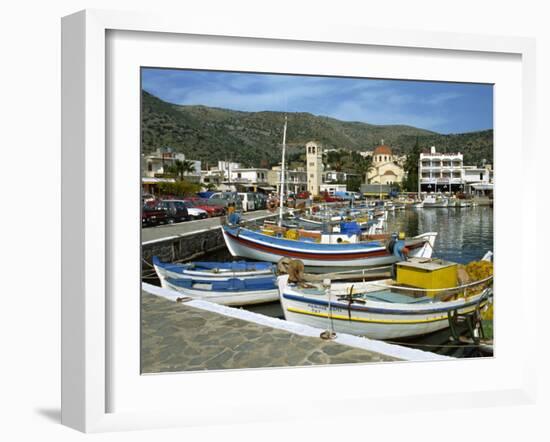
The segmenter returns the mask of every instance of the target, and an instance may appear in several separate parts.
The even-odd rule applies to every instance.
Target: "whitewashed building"
[[[268,187],[268,169],[264,168],[238,168],[236,169],[231,169],[230,174],[230,183],[243,190],[257,191],[259,187]]]
[[[419,161],[419,191],[426,192],[455,192],[464,191],[463,162],[463,156],[460,152],[456,153],[441,153],[437,152],[435,146],[431,146],[430,153],[421,153]]]
[[[185,154],[176,152],[170,147],[162,147],[147,155],[142,155],[141,162],[142,177],[153,178],[169,174],[171,169],[176,163],[176,161],[187,161],[193,164],[193,171],[185,173],[185,176],[188,181],[195,182],[199,182],[201,175],[201,161],[195,160],[190,160],[186,159]]]
[[[302,169],[295,169],[291,170],[285,169],[285,189],[290,193],[299,193],[307,190],[307,172]],[[275,166],[270,170],[268,172],[267,179],[269,187],[261,190],[280,192],[281,174],[281,166]]]
[[[329,195],[333,196],[335,192],[347,191],[347,185],[345,184],[328,183],[324,183],[320,185],[320,190],[323,195],[326,191]]]
[[[333,170],[326,170],[322,172],[323,179],[323,183],[337,183],[335,182],[345,183],[348,175],[346,172],[344,172]]]
[[[223,175],[226,180],[229,180],[231,176],[231,171],[234,170],[242,168],[241,164],[239,163],[228,161],[218,161],[218,164],[216,168],[211,169],[211,170],[216,171],[220,171],[224,174]]]
[[[428,153],[421,153],[419,161],[419,190],[423,192],[452,192],[481,193],[486,194],[492,192],[493,186],[493,172],[491,166],[487,165],[483,167],[471,166],[467,166],[463,164],[463,156],[460,152],[456,153],[438,153],[433,145]]]

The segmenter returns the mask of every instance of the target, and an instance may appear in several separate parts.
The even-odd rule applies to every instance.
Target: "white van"
[[[243,211],[251,211],[255,210],[255,197],[254,193],[248,192],[240,192],[237,194],[241,197]]]

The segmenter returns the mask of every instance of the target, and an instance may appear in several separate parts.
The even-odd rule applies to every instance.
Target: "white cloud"
[[[419,83],[417,88],[403,82],[384,80],[339,79],[328,77],[313,77],[269,74],[265,75],[258,74],[244,75],[224,73],[188,72],[169,72],[165,77],[157,72],[152,77],[144,77],[144,87],[154,93],[157,89],[161,98],[179,104],[198,104],[247,111],[257,111],[272,110],[276,111],[305,112],[332,117],[347,121],[360,121],[375,124],[404,124],[439,131],[452,120],[448,116],[448,103],[461,97],[461,93],[450,91],[433,92],[425,83]]]

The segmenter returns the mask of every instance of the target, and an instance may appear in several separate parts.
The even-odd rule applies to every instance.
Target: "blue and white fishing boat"
[[[361,241],[362,233],[360,228],[342,230],[338,233],[319,233],[319,239],[307,237],[292,239],[266,234],[256,230],[236,224],[225,224],[222,228],[224,239],[231,254],[235,256],[276,263],[283,257],[288,257],[302,260],[305,266],[314,267],[341,267],[350,268],[389,265],[399,261],[399,257],[389,251],[385,243],[379,240],[369,241]],[[432,254],[437,232],[429,232],[404,241],[410,257],[430,258]]]
[[[448,312],[464,314],[483,308],[492,300],[492,287],[482,287],[476,294],[445,301],[429,296],[418,297],[410,295],[401,286],[399,292],[392,290],[392,280],[358,283],[338,283],[326,286],[303,288],[288,282],[288,275],[278,276],[280,300],[286,320],[318,328],[383,340],[410,337],[432,333],[449,327]],[[491,278],[468,285],[470,286],[490,282]]]
[[[229,306],[239,306],[264,303],[277,301],[279,298],[275,275],[266,277],[249,279],[236,278],[232,278],[225,280],[210,280],[204,281],[199,279],[171,278],[170,277],[161,279],[161,283],[162,287],[181,293],[183,297],[189,297],[193,299],[205,300],[211,302]]]
[[[274,274],[275,267],[272,263],[268,262],[233,261],[229,262],[206,262],[174,263],[162,262],[157,256],[153,256],[152,260],[156,273],[161,281],[166,278],[179,279],[197,279],[203,281],[218,281],[236,278],[246,279],[263,278]]]

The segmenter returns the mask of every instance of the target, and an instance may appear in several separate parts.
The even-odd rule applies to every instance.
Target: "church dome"
[[[375,156],[378,155],[392,155],[392,151],[390,147],[386,145],[380,145],[374,149],[373,155]]]

